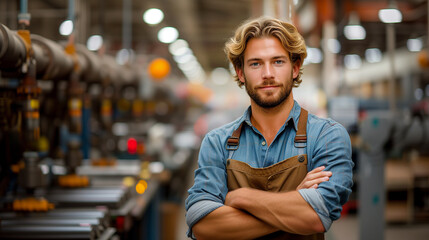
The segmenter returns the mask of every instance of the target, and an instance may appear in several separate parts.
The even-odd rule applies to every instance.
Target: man
[[[236,80],[240,88],[244,85],[252,103],[242,117],[207,134],[202,143],[198,161],[199,167],[195,172],[195,183],[189,190],[189,196],[186,202],[188,230],[188,236],[199,239],[252,239],[261,237],[265,239],[324,239],[324,232],[328,230],[333,221],[340,217],[342,206],[347,200],[351,192],[352,182],[352,168],[350,139],[345,129],[333,120],[319,118],[302,109],[293,98],[292,87],[298,87],[301,82],[302,66],[306,53],[305,41],[293,25],[271,18],[262,17],[244,23],[237,30],[234,36],[226,44],[225,50],[236,71]]]

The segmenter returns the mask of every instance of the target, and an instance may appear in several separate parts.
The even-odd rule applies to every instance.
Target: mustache
[[[259,87],[272,86],[281,86],[282,84],[277,82],[273,80],[266,80],[264,81],[260,84],[257,86],[255,87]]]
[[[256,86],[253,87],[256,88],[257,88],[269,86],[283,86],[283,84],[281,83],[276,82],[274,79],[267,79],[265,80],[260,84]],[[248,83],[246,76],[244,76],[244,84],[247,85]]]

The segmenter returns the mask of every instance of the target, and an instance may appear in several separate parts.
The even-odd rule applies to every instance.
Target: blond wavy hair
[[[293,87],[298,87],[302,81],[301,77],[303,68],[302,67],[305,57],[306,59],[307,54],[305,42],[303,38],[294,25],[271,17],[260,17],[258,18],[248,20],[238,27],[233,37],[226,42],[224,51],[235,69],[242,69],[244,62],[244,54],[248,41],[253,38],[260,38],[273,36],[280,40],[281,43],[288,53],[293,65],[299,64],[300,68],[298,76],[293,79]],[[235,74],[234,79],[240,88],[244,85]]]

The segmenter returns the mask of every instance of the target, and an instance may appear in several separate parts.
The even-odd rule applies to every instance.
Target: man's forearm
[[[222,206],[210,213],[199,221],[193,226],[192,230],[196,238],[199,239],[252,239],[266,235],[279,230],[272,226],[271,226],[249,214],[238,209],[227,206]]]
[[[324,227],[318,215],[313,209],[302,197],[297,191],[292,191],[284,193],[275,193],[246,188],[241,188],[229,193],[225,201],[225,205],[246,211],[265,222],[279,229],[287,232],[306,235],[320,232],[324,232]]]

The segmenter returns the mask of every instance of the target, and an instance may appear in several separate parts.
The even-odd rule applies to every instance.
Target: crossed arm
[[[321,232],[325,230],[319,217],[310,205],[305,201],[297,190],[307,188],[317,188],[319,183],[329,180],[332,173],[327,171],[323,171],[324,167],[319,167],[309,172],[295,191],[280,193],[265,192],[260,190],[245,188],[241,188],[228,193],[223,206],[213,211],[203,218],[193,226],[192,230],[197,239],[250,239],[260,237],[279,230],[305,235]]]

